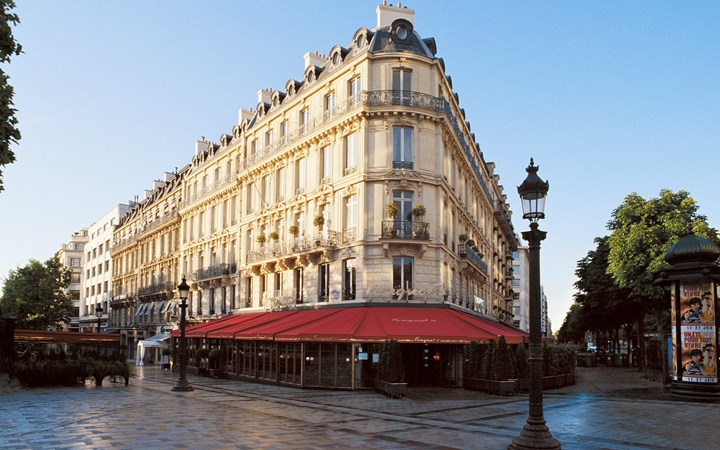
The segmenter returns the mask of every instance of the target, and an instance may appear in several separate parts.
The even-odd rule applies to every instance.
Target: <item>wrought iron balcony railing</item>
[[[458,243],[458,254],[461,258],[465,258],[474,264],[480,270],[487,275],[488,273],[488,268],[487,263],[483,260],[481,256],[477,254],[473,248],[465,243]]]
[[[161,281],[138,289],[138,296],[145,296],[150,295],[157,294],[162,292],[171,291],[175,288],[177,284],[171,281]]]
[[[198,281],[216,278],[236,273],[237,269],[237,265],[233,263],[228,264],[226,263],[213,266],[207,268],[199,269],[195,271],[195,280]]]
[[[430,240],[429,228],[429,224],[425,222],[421,222],[402,220],[395,221],[382,221],[382,238],[391,239],[427,240]]]

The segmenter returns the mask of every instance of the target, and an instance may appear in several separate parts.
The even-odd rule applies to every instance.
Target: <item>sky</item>
[[[521,1],[446,1],[414,0],[402,4],[415,10],[415,29],[423,38],[433,37],[486,160],[494,162],[514,214],[515,231],[526,231],[516,187],[522,183],[531,156],[540,167],[539,175],[550,183],[545,218],[539,225],[548,235],[541,248],[541,276],[554,329],[558,330],[573,299],[576,263],[594,248],[594,238],[608,234],[606,226],[613,210],[632,192],[653,199],[663,188],[689,191],[712,226],[720,229],[720,203],[717,199],[720,152],[720,2],[619,1],[551,2]],[[153,180],[190,162],[197,138],[219,141],[221,133],[230,133],[240,108],[255,108],[260,88],[284,89],[287,80],[303,78],[303,55],[310,50],[327,54],[336,43],[347,47],[358,27],[375,28],[377,0],[331,1],[125,1],[63,0],[40,2],[17,0],[20,23],[13,32],[25,51],[3,67],[11,77],[23,140],[13,147],[18,161],[4,168],[5,191],[0,194],[0,280],[32,258],[45,261],[79,229],[90,225],[116,206],[151,188]]]

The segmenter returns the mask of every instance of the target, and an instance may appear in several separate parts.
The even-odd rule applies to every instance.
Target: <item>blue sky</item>
[[[541,253],[542,276],[554,329],[558,329],[572,300],[575,264],[593,247],[593,237],[604,235],[611,213],[631,191],[651,199],[663,188],[689,190],[713,227],[720,228],[720,203],[717,199],[720,134],[720,2],[607,1],[588,2],[446,1],[422,0],[402,3],[415,10],[415,30],[423,37],[433,37],[486,160],[495,162],[513,210],[516,231],[526,230],[515,188],[522,182],[530,156],[540,165],[540,177],[551,181],[543,230],[549,232]],[[16,10],[22,22],[14,32],[26,51],[5,67],[16,90],[15,98],[23,139],[15,148],[18,161],[4,170],[6,191],[0,194],[0,277],[32,258],[46,260],[75,230],[91,224],[117,204],[142,195],[155,179],[191,161],[194,141],[202,136],[216,141],[235,124],[238,109],[255,107],[259,88],[282,89],[289,78],[302,78],[304,52],[328,53],[335,44],[347,46],[358,27],[374,28],[376,1],[161,1],[74,1],[20,2]]]

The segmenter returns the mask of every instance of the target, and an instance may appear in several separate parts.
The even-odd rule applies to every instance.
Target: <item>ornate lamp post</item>
[[[530,378],[529,401],[529,415],[520,435],[516,437],[508,447],[510,449],[560,449],[560,444],[551,434],[543,416],[541,322],[540,273],[540,263],[539,259],[540,243],[546,236],[546,232],[538,230],[538,220],[545,217],[544,212],[545,200],[550,184],[541,180],[537,174],[539,167],[534,165],[532,158],[527,168],[528,176],[518,188],[518,192],[522,200],[523,218],[530,220],[530,230],[522,233],[523,239],[528,240],[530,269],[529,274],[530,329],[529,352],[529,374]]]
[[[188,382],[186,378],[186,364],[187,360],[186,355],[187,351],[185,333],[187,300],[190,288],[186,281],[184,275],[178,287],[179,296],[181,301],[179,306],[181,311],[180,320],[180,353],[179,351],[180,367],[179,377],[171,390],[173,391],[186,392],[195,390]]]
[[[95,313],[98,320],[97,331],[99,334],[101,330],[101,324],[104,311],[101,305],[102,304],[98,304],[95,309]]]

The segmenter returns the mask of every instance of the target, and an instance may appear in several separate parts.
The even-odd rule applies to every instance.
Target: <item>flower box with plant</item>
[[[417,204],[412,210],[412,213],[413,217],[417,219],[421,219],[425,216],[427,212],[425,207],[421,204]]]
[[[461,243],[465,243],[469,238],[467,234],[461,233],[458,237],[459,242]]]
[[[398,205],[394,203],[390,203],[386,205],[385,212],[386,216],[391,219],[395,220],[399,214],[400,213],[400,209]]]
[[[266,241],[266,237],[264,234],[260,234],[262,235],[257,236],[256,241],[262,246]]]
[[[279,234],[276,232],[272,232],[269,234],[269,238],[277,242],[279,239]]]
[[[318,228],[319,229],[323,227],[325,223],[325,219],[324,216],[320,215],[316,215],[314,218],[313,222],[314,226]]]

